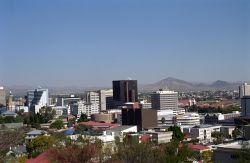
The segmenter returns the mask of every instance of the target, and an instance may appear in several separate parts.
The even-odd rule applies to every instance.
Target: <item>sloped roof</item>
[[[31,131],[25,134],[28,135],[38,135],[47,134],[47,132],[43,130],[35,130]]]

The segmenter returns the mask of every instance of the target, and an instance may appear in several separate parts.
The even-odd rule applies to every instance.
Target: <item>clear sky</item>
[[[110,86],[113,79],[138,79],[139,83],[152,83],[167,77],[173,77],[189,81],[211,82],[218,79],[230,81],[250,80],[250,0],[244,0],[113,0],[12,0],[0,0],[0,85],[21,85],[72,86]]]

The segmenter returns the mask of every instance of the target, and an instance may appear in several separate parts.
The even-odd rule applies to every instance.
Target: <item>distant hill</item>
[[[239,85],[240,85],[245,82],[230,82],[219,80],[216,81],[210,84],[204,83],[197,83],[189,82],[182,80],[170,77],[169,77],[152,84],[143,85],[139,86],[139,89],[143,91],[153,91],[161,89],[171,90],[178,91],[190,91],[209,90],[237,90]]]

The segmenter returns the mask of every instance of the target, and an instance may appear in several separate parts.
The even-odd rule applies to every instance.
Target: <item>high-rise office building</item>
[[[113,81],[113,99],[116,106],[120,106],[127,102],[138,102],[138,95],[137,80],[116,80],[118,81]]]
[[[169,109],[175,110],[178,109],[178,92],[170,91],[166,91],[160,90],[158,91],[157,91],[151,95],[151,101],[153,110],[154,109],[160,110]]]
[[[42,89],[41,88],[37,89],[28,91],[27,96],[27,102],[29,109],[29,111],[36,113],[39,112],[40,108],[48,105],[49,103],[49,98],[48,89]]]
[[[2,105],[6,106],[6,96],[5,92],[4,87],[0,87],[0,105]]]
[[[243,96],[250,96],[250,85],[249,85],[246,83],[242,84],[244,85],[239,86],[239,95],[241,99]]]
[[[243,96],[241,99],[241,115],[244,116],[250,117],[250,96]]]
[[[137,102],[135,103],[126,103],[125,106],[122,107],[122,125],[137,125],[138,130],[140,131],[144,129],[155,127],[157,127],[157,110],[153,109],[141,109],[139,103]]]

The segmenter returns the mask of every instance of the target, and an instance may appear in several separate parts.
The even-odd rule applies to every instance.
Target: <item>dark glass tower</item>
[[[138,95],[137,80],[120,80],[116,81],[113,81],[113,99],[115,103],[115,105],[120,106],[127,102],[138,102]]]

